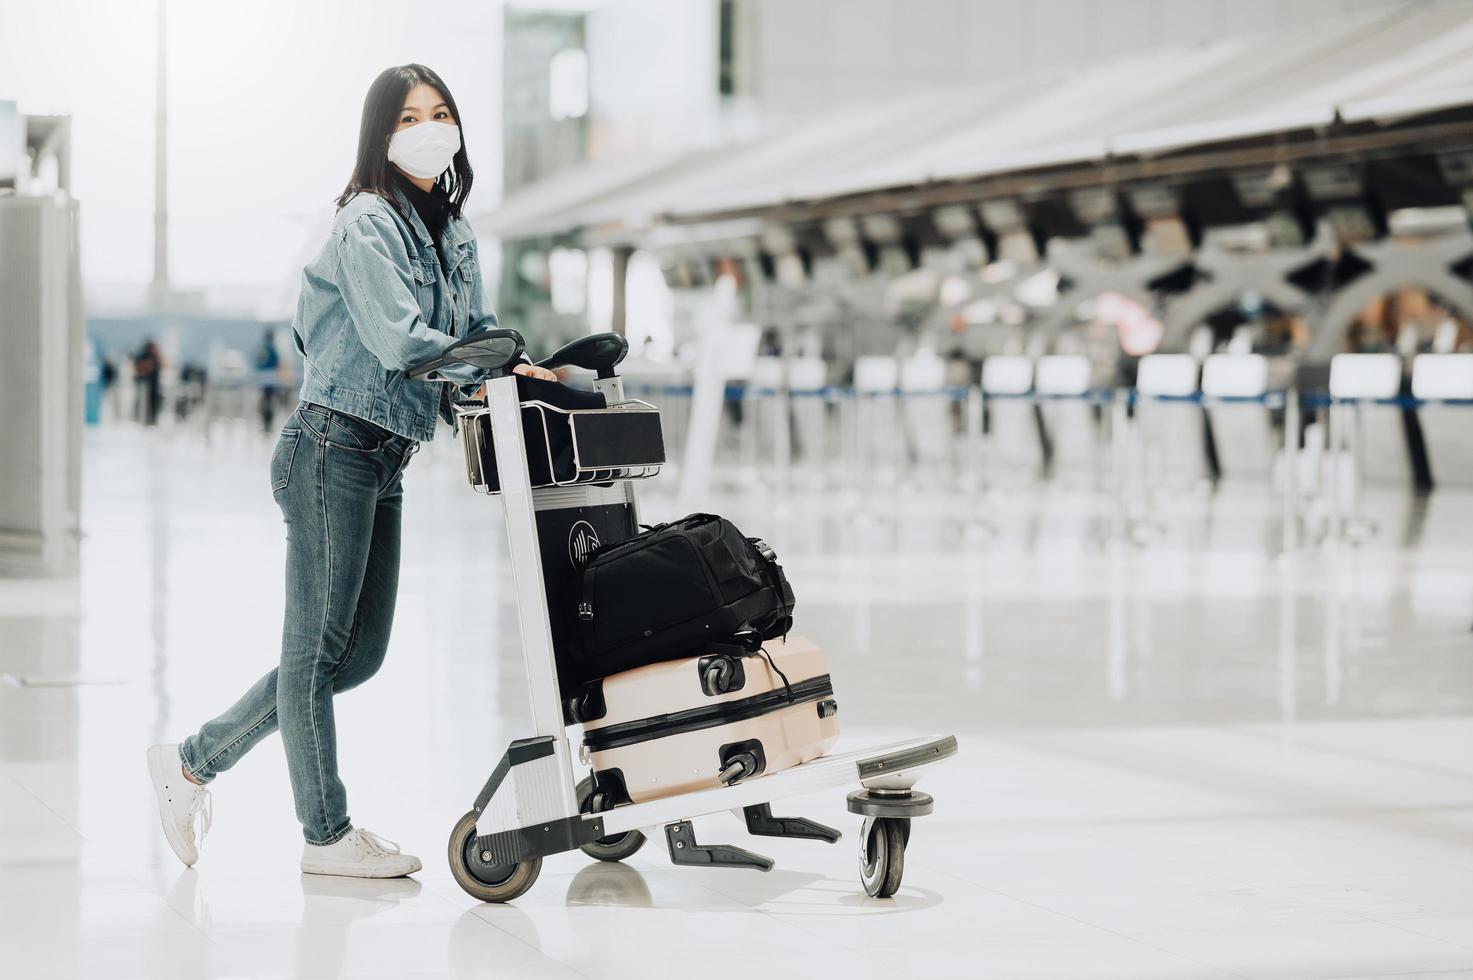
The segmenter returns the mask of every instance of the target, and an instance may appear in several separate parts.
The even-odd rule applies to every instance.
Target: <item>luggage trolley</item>
[[[837,842],[840,832],[809,820],[773,816],[771,801],[845,785],[859,784],[848,796],[848,809],[862,817],[859,875],[867,895],[888,898],[900,886],[911,819],[931,813],[933,799],[913,787],[925,768],[956,754],[954,736],[924,737],[814,759],[783,771],[735,779],[723,785],[623,805],[588,779],[576,780],[568,730],[579,714],[578,704],[563,700],[556,652],[574,626],[549,610],[574,610],[579,568],[594,548],[638,534],[634,481],[656,475],[665,459],[656,407],[626,398],[615,368],[627,352],[627,340],[612,332],[580,338],[539,363],[546,368],[573,366],[593,371],[607,408],[566,410],[542,400],[523,400],[511,368],[520,359],[524,341],[516,331],[500,328],[473,334],[407,372],[411,379],[437,380],[439,368],[464,363],[489,371],[486,403],[457,408],[470,481],[477,490],[500,497],[505,517],[535,734],[511,742],[469,810],[452,829],[447,854],[455,880],[469,895],[486,902],[507,902],[523,894],[537,880],[543,856],[578,849],[599,860],[616,861],[631,856],[647,840],[643,831],[663,828],[672,863],[771,870],[772,860],[739,847],[697,843],[690,821],[697,816],[741,809],[750,834]]]

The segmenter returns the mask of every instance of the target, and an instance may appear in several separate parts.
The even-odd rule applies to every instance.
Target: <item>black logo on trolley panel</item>
[[[568,547],[570,562],[576,567],[581,567],[586,563],[589,557],[601,544],[596,532],[592,525],[585,521],[579,520],[573,524],[569,532]]]

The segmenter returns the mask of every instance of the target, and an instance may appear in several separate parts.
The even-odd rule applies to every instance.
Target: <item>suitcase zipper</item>
[[[791,692],[777,690],[751,697],[611,725],[586,732],[583,744],[589,752],[596,753],[656,739],[720,726],[759,717],[785,707],[822,700],[834,695],[830,675],[824,674],[791,685]]]

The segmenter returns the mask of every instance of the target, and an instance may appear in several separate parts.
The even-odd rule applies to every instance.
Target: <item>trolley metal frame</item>
[[[494,370],[485,385],[486,406],[463,409],[462,415],[489,414],[510,558],[534,733],[511,744],[449,843],[452,867],[465,890],[488,901],[506,901],[530,887],[543,856],[580,847],[597,854],[592,845],[645,829],[665,827],[672,860],[681,863],[770,869],[772,861],[739,848],[696,845],[688,821],[699,816],[745,808],[753,833],[836,840],[839,832],[795,818],[772,818],[769,802],[846,785],[859,786],[849,799],[849,810],[866,817],[861,843],[861,877],[869,894],[889,895],[900,882],[899,858],[909,834],[909,818],[930,812],[931,798],[912,789],[925,769],[955,754],[958,744],[953,736],[923,737],[822,757],[785,771],[755,776],[727,785],[589,813],[579,787],[559,683],[538,530],[537,511],[552,507],[623,503],[638,526],[634,480],[653,474],[646,469],[632,470],[609,485],[532,486],[515,376],[510,371],[514,355]],[[601,365],[595,386],[612,406],[624,402],[623,380],[612,371],[623,352],[611,364]],[[435,379],[434,369],[453,363],[486,364],[486,358],[455,358],[453,350],[430,366],[410,370],[410,376]],[[542,364],[579,363],[565,353],[584,343],[612,344],[608,334],[573,343]],[[516,332],[500,329],[491,333],[515,339],[517,356],[523,344]],[[891,822],[888,836],[875,830],[876,822]],[[465,835],[474,814],[474,841]],[[504,886],[494,879],[510,869]]]

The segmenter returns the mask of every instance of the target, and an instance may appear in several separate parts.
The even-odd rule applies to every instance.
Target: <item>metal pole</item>
[[[1126,485],[1129,471],[1128,420],[1128,389],[1116,388],[1111,405],[1111,461],[1114,504],[1112,518],[1112,536],[1116,541],[1123,542],[1127,539],[1128,520],[1127,507],[1128,493]]]
[[[166,305],[170,289],[168,259],[167,178],[167,111],[166,0],[156,0],[156,94],[154,246],[154,262],[152,286],[152,299],[156,308]]]
[[[968,522],[972,530],[993,537],[997,535],[997,525],[986,516],[985,495],[990,489],[988,472],[990,448],[987,444],[986,395],[980,385],[968,386],[966,403],[969,452],[969,470],[967,480]]]
[[[1351,443],[1352,477],[1352,505],[1347,524],[1349,532],[1358,538],[1364,530],[1364,511],[1362,503],[1365,485],[1364,458],[1364,417],[1362,400],[1358,399],[1354,403],[1350,435]]]
[[[1338,543],[1341,534],[1340,465],[1339,460],[1340,412],[1342,407],[1332,395],[1326,410],[1326,435],[1327,451],[1325,455],[1327,470],[1325,481],[1328,502],[1327,537],[1331,543]]]
[[[514,377],[509,375],[489,381],[486,386],[492,433],[502,491],[501,498],[505,518],[524,657],[531,700],[531,714],[535,735],[552,737],[559,773],[565,776],[552,791],[559,806],[567,817],[578,813],[573,783],[545,589],[534,501],[527,464],[519,401]]]
[[[779,492],[786,497],[790,489],[791,441],[791,418],[789,394],[785,385],[775,390],[772,397],[773,411],[775,418],[774,447],[776,462],[775,484]]]
[[[1283,511],[1282,550],[1286,553],[1294,551],[1298,546],[1299,539],[1298,516],[1298,482],[1297,477],[1300,430],[1300,414],[1299,391],[1291,388],[1285,395],[1284,442]]]
[[[612,284],[613,292],[612,301],[611,330],[621,335],[626,334],[626,286],[628,265],[633,249],[627,246],[617,246],[612,251]]]
[[[740,479],[744,485],[757,480],[757,438],[758,416],[763,399],[752,380],[748,379],[737,402],[741,410],[741,421],[738,431],[740,466],[741,471]]]
[[[975,385],[968,387],[966,394],[967,468],[966,470],[967,488],[972,494],[979,494],[982,490],[982,452],[984,404],[981,388]]]
[[[851,388],[852,395],[846,433],[846,454],[850,485],[854,490],[861,513],[868,504],[870,484],[874,476],[873,467],[869,473],[864,472],[870,455],[866,453],[865,441],[861,438],[861,432],[868,426],[871,432],[870,445],[874,444],[871,405],[868,400],[871,396]]]
[[[817,474],[816,480],[810,480],[821,490],[827,490],[829,486],[829,429],[830,421],[829,398],[826,391],[818,394],[808,396],[805,406],[810,413],[816,412],[818,416],[818,424],[809,426],[813,442],[811,446],[804,446],[805,469],[814,468]]]
[[[1297,616],[1296,601],[1292,571],[1295,558],[1286,555],[1286,561],[1279,571],[1279,645],[1278,653],[1279,699],[1281,718],[1284,722],[1293,722],[1297,716],[1297,658],[1296,635]]]

